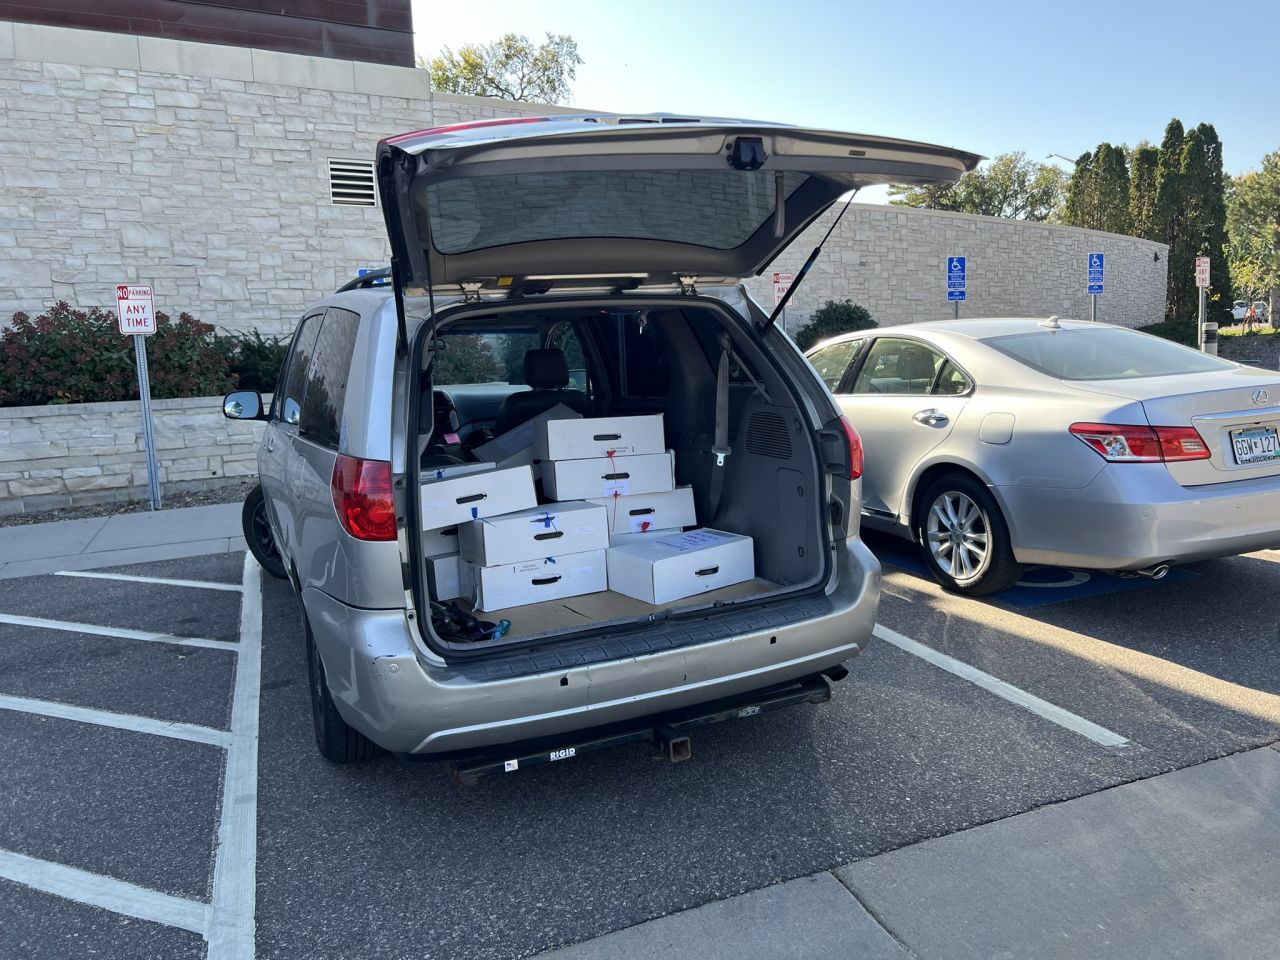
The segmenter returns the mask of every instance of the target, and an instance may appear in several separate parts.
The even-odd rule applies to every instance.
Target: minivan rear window
[[[987,338],[984,343],[1033,369],[1059,379],[1080,381],[1129,379],[1189,374],[1233,368],[1234,364],[1157,337],[1114,327],[1066,329],[1054,332],[1048,330]]]
[[[439,253],[450,255],[517,243],[569,238],[622,238],[676,242],[718,249],[734,249],[749,239],[773,214],[776,196],[775,173],[767,170],[739,171],[727,168],[723,171],[679,170],[566,171],[478,176],[429,182],[426,188],[432,240]],[[787,198],[809,178],[801,172],[784,173],[783,193]]]

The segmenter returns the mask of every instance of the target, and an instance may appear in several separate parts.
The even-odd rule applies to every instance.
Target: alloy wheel
[[[935,499],[928,513],[926,524],[926,542],[933,558],[942,571],[956,581],[967,581],[977,577],[988,564],[990,535],[983,512],[972,499],[961,491],[945,491]]]

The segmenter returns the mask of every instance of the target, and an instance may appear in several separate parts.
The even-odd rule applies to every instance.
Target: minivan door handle
[[[921,424],[934,427],[943,426],[949,422],[949,418],[936,408],[931,408],[919,411],[912,416],[913,421]]]

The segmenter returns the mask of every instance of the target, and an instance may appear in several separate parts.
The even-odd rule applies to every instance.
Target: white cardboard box
[[[483,459],[493,459],[502,467],[536,464],[535,450],[537,433],[540,426],[548,422],[581,420],[581,415],[564,404],[558,404],[475,449],[475,454]],[[535,467],[534,476],[540,476]]]
[[[463,590],[478,610],[486,612],[602,591],[606,590],[607,580],[605,550],[598,550],[506,565],[485,567],[462,561]]]
[[[605,507],[581,501],[550,504],[514,513],[470,521],[459,528],[459,548],[463,559],[484,566],[507,564],[565,554],[573,554],[608,548],[609,540]]]
[[[456,553],[428,558],[428,565],[432,598],[440,602],[463,597],[460,579],[460,556]]]
[[[621,496],[674,490],[673,454],[670,450],[662,453],[585,459],[545,461],[542,465],[543,492],[552,499],[561,501],[612,498],[615,492]]]
[[[750,580],[754,577],[753,541],[750,537],[709,529],[698,529],[664,537],[648,538],[609,549],[607,553],[608,583],[611,591],[653,604],[659,605]]]
[[[656,530],[667,530],[697,525],[692,487],[684,486],[670,491],[602,498],[593,498],[587,501],[607,507],[611,534],[639,533]]]
[[[420,490],[423,530],[435,530],[456,525],[472,519],[497,515],[530,508],[538,505],[529,466],[520,466],[474,473],[423,483]]]
[[[459,552],[459,524],[448,527],[426,531],[422,535],[422,545],[424,557],[430,558]]]
[[[492,462],[480,462],[476,463],[452,464],[443,466],[423,468],[421,472],[421,479],[426,482],[491,470],[498,466]]]
[[[666,450],[662,414],[649,415],[549,421],[538,424],[535,432],[534,457],[543,461],[597,458],[607,456],[611,450],[617,456],[662,453]]]

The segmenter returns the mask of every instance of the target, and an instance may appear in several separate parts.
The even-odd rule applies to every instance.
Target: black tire
[[[930,483],[920,498],[916,533],[926,563],[935,579],[947,590],[969,596],[984,596],[1007,589],[1020,579],[1024,567],[1016,562],[1011,547],[1007,524],[995,499],[982,483],[970,475],[958,472],[945,475]],[[985,550],[980,559],[975,559],[984,538]],[[939,542],[939,553],[935,554],[932,542]],[[965,523],[956,523],[962,516]]]
[[[273,577],[283,579],[287,577],[286,568],[276,546],[266,511],[264,495],[261,486],[257,485],[249,492],[242,509],[242,528],[244,537],[250,551],[264,570]]]
[[[369,760],[379,753],[379,748],[371,741],[346,723],[339,713],[328,687],[326,674],[310,628],[304,624],[307,648],[308,674],[315,739],[320,755],[333,764],[345,764]]]

